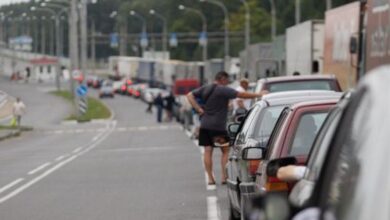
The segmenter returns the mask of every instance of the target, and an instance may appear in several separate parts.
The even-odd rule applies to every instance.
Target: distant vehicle
[[[316,184],[312,194],[305,205],[299,208],[290,205],[286,197],[275,194],[261,196],[255,199],[254,208],[258,209],[258,204],[266,210],[254,210],[254,213],[263,213],[260,219],[270,220],[274,219],[315,220],[325,219],[354,220],[365,220],[369,219],[382,220],[390,219],[388,208],[389,195],[386,190],[390,183],[390,175],[386,168],[389,162],[390,149],[387,145],[390,141],[390,99],[380,97],[390,97],[390,89],[388,83],[390,79],[390,67],[386,66],[370,72],[366,78],[361,81],[342,114],[340,121],[329,144],[330,148],[325,157],[324,165],[316,171],[319,175],[317,182],[322,184]],[[271,212],[277,208],[277,212]]]
[[[98,77],[99,76],[94,76],[88,75],[86,78],[86,80],[87,86],[92,87],[98,89],[96,88],[100,88],[101,85],[104,80]]]
[[[311,20],[296,25],[286,29],[286,61],[287,75],[293,75],[294,72],[298,72],[302,75],[310,75],[315,74],[322,73],[324,48],[324,21],[320,20]]]
[[[72,73],[73,80],[77,81],[79,83],[83,83],[84,79],[84,77],[83,73],[79,70],[74,70]]]
[[[110,81],[104,81],[101,87],[99,92],[99,96],[100,98],[109,97],[114,98],[114,92],[113,83]]]
[[[246,116],[241,124],[233,124],[229,125],[229,135],[234,142],[229,155],[229,161],[226,167],[228,174],[227,185],[228,183],[228,195],[230,206],[230,219],[238,219],[245,211],[244,207],[246,207],[255,192],[255,179],[257,170],[260,160],[245,160],[242,155],[248,148],[258,147],[267,149],[267,144],[276,123],[280,115],[284,108],[303,101],[326,100],[333,100],[340,97],[341,93],[330,91],[292,91],[290,92],[283,92],[265,95],[261,100],[254,105]]]
[[[199,87],[200,85],[199,81],[195,79],[183,79],[181,80],[177,80],[175,81],[172,89],[173,93],[175,96],[182,95],[186,95],[193,90]]]
[[[113,84],[113,88],[115,93],[121,93],[122,89],[122,86],[125,85],[123,81],[123,80],[121,81],[114,81]],[[123,90],[126,91],[126,90],[127,89]]]

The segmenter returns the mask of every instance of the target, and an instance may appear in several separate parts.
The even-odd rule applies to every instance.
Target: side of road
[[[12,130],[0,130],[0,141],[3,141],[7,139],[20,136],[22,132],[21,130],[14,130],[10,129]]]

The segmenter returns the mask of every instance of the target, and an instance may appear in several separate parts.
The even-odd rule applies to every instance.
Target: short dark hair
[[[217,73],[215,77],[215,80],[218,81],[224,79],[222,78],[227,78],[228,79],[229,78],[229,74],[228,73],[224,71],[221,71]]]

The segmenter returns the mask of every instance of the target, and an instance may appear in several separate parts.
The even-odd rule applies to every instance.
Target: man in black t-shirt
[[[212,85],[207,85],[199,88],[191,92],[187,95],[188,100],[201,117],[201,123],[199,135],[199,146],[203,146],[205,148],[204,161],[205,168],[208,175],[208,183],[211,185],[215,184],[215,179],[212,170],[212,155],[216,140],[215,139],[219,137],[227,137],[226,124],[227,123],[228,107],[229,101],[236,98],[249,99],[261,97],[268,92],[263,92],[259,94],[246,92],[239,92],[226,86],[229,84],[229,75],[223,71],[216,74],[215,81]],[[222,153],[222,158],[221,162],[222,168],[222,184],[225,184],[227,176],[225,169],[228,160],[229,148],[227,147],[221,147]],[[201,107],[197,102],[195,98],[202,98],[205,104]]]

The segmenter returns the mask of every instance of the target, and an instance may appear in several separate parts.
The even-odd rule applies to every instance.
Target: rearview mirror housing
[[[290,165],[296,165],[297,163],[297,159],[294,157],[288,157],[284,158],[281,158],[272,160],[267,164],[266,171],[267,176],[272,177],[276,177],[278,172],[279,168],[284,167]]]
[[[264,158],[265,153],[265,149],[260,147],[250,147],[243,149],[242,154],[242,159],[245,160],[260,160]]]
[[[235,123],[231,124],[228,127],[228,133],[230,137],[235,137],[237,135],[240,125],[241,124]]]

